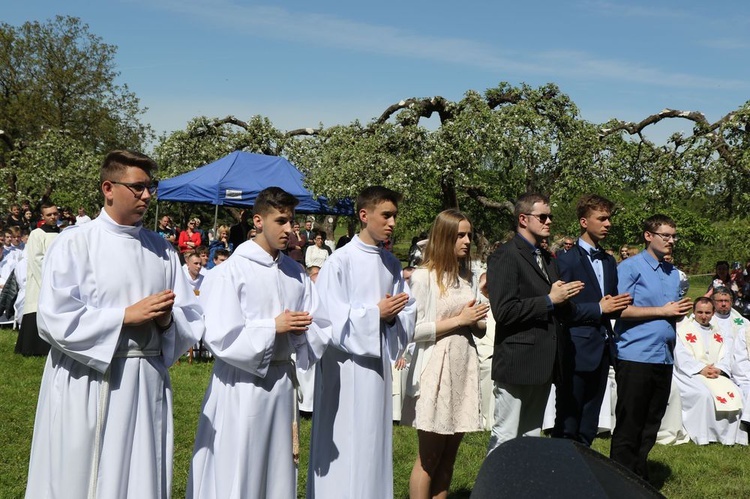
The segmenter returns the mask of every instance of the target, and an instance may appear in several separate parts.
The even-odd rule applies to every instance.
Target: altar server
[[[144,228],[141,222],[155,188],[152,176],[157,164],[143,154],[127,151],[113,151],[106,156],[101,169],[101,186],[105,205],[95,221],[62,232],[49,248],[44,263],[37,316],[39,334],[51,345],[42,380],[33,437],[26,497],[117,498],[169,498],[171,493],[173,439],[171,386],[167,368],[203,335],[202,312],[180,266],[178,255],[169,243],[157,234]]]

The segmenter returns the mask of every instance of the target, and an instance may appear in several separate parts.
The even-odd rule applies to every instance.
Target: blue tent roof
[[[303,174],[285,158],[238,151],[236,151],[225,157],[189,172],[170,179],[159,181],[157,192],[158,201],[186,202],[239,207],[247,207],[252,206],[259,192],[267,187],[278,186],[296,197],[301,203],[296,207],[296,212],[350,215],[354,212],[351,200],[345,200],[338,203],[333,207],[329,207],[326,198],[321,196],[316,199],[312,193],[303,186]]]

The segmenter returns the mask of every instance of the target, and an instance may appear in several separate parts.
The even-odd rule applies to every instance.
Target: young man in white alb
[[[321,355],[330,334],[328,319],[311,282],[300,265],[285,254],[297,199],[277,186],[262,190],[255,201],[253,221],[258,232],[255,238],[239,245],[229,259],[209,272],[202,286],[200,300],[204,308],[206,327],[204,343],[216,358],[210,383],[202,406],[187,491],[188,498],[232,499],[296,498],[295,459],[293,441],[293,423],[296,419],[293,352],[300,368],[307,369]]]
[[[43,497],[168,499],[171,495],[173,438],[171,385],[167,369],[203,334],[202,312],[180,266],[178,255],[169,243],[156,233],[144,228],[141,222],[155,187],[152,177],[157,163],[141,153],[115,150],[107,155],[101,169],[101,186],[105,206],[95,221],[62,232],[46,252],[37,315],[39,333],[51,346],[41,385],[32,445],[26,498],[35,499]]]
[[[366,498],[391,498],[393,494],[392,437],[392,391],[391,364],[397,360],[413,337],[416,314],[416,307],[403,280],[399,259],[382,247],[382,242],[392,236],[400,194],[382,187],[371,187],[364,190],[357,199],[357,212],[363,229],[347,245],[333,253],[322,266],[316,285],[330,315],[332,324],[332,337],[329,346],[317,367],[310,461],[307,479],[307,497],[324,499],[337,497]]]

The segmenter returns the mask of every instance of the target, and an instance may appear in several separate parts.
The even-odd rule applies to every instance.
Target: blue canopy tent
[[[219,206],[242,207],[251,207],[260,191],[271,186],[278,186],[296,197],[300,202],[295,211],[301,213],[308,213],[350,215],[354,213],[353,205],[350,199],[343,200],[331,207],[324,196],[316,197],[303,185],[303,174],[285,158],[239,151],[235,151],[227,156],[189,172],[169,179],[159,181],[157,191],[157,201],[164,201],[211,204],[216,206],[216,219]]]

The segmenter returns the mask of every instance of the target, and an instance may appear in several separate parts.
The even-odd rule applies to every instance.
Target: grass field
[[[38,389],[44,364],[44,358],[26,358],[13,354],[16,332],[3,328],[0,332],[0,377],[3,381],[0,386],[0,498],[14,498],[23,497]],[[738,446],[728,447],[719,445],[699,446],[689,444],[673,447],[656,446],[651,455],[651,474],[654,484],[666,496],[672,498],[750,498],[750,448]],[[174,390],[175,450],[173,497],[178,498],[184,497],[192,446],[202,398],[209,379],[212,363],[182,363],[171,368]],[[484,458],[489,433],[475,433],[466,436],[459,452],[451,493],[454,498],[469,497],[475,478]],[[416,453],[416,433],[412,428],[394,427],[394,484],[395,498],[408,497],[408,478]],[[302,459],[299,469],[299,485],[300,497],[304,496],[310,428],[310,422],[303,419],[301,429]],[[596,439],[594,449],[608,456],[609,439]],[[702,294],[705,289],[702,282],[691,287],[691,296]]]

